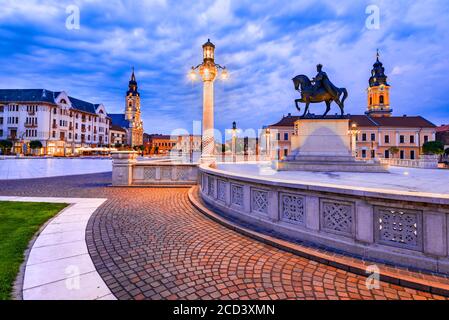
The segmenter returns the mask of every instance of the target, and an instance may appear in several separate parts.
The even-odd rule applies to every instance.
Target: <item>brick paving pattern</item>
[[[436,295],[382,282],[379,289],[367,290],[364,277],[294,255],[245,237],[210,220],[197,211],[189,202],[186,188],[109,188],[111,174],[97,174],[83,176],[10,181],[0,181],[0,195],[78,197],[104,197],[109,199],[93,215],[87,227],[87,242],[90,253],[98,272],[118,299],[442,299]]]

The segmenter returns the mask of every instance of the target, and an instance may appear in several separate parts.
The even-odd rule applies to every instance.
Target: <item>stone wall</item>
[[[137,152],[127,151],[117,152],[112,153],[113,163],[112,182],[113,186],[152,185],[193,185],[197,184],[198,168],[196,164],[189,164],[175,163],[168,161],[136,161]]]
[[[286,236],[332,249],[337,249],[358,256],[393,264],[449,274],[448,228],[449,222],[449,198],[436,198],[421,194],[359,190],[354,190],[323,185],[315,186],[276,181],[271,181],[254,177],[239,177],[238,175],[200,165],[200,174],[201,194],[204,201],[214,208],[243,220],[255,226],[265,227]]]
[[[393,166],[406,167],[416,168],[429,169],[434,169],[438,168],[438,162],[439,156],[431,155],[422,155],[421,154],[420,159],[410,160],[412,159],[396,159],[398,158],[381,159],[381,163]]]

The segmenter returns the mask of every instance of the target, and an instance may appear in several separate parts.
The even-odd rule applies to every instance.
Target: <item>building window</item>
[[[415,152],[416,151],[412,150],[410,152],[410,159],[414,160],[415,158]]]
[[[405,143],[405,139],[404,135],[400,135],[400,142],[401,144]]]
[[[288,133],[284,133],[284,140],[287,141],[288,141],[289,134]]]
[[[375,141],[375,133],[371,133],[371,141]]]
[[[410,143],[413,144],[415,143],[415,136],[414,135],[410,135]]]
[[[370,97],[369,104],[372,105],[373,103],[372,97]]]
[[[389,135],[385,135],[384,139],[385,143],[388,143],[386,144],[390,143],[390,139]]]
[[[375,150],[371,150],[371,158],[375,158]]]
[[[384,96],[382,95],[380,95],[379,102],[380,100],[380,104],[384,104]]]
[[[281,139],[281,135],[278,131],[277,136],[277,140],[280,141]]]
[[[284,157],[288,156],[288,149],[284,149]]]
[[[366,150],[363,149],[362,152],[362,158],[366,158]]]
[[[56,136],[56,131],[52,131],[52,138],[55,138]]]
[[[386,159],[390,158],[390,154],[389,150],[385,150],[384,154]]]
[[[405,157],[404,150],[400,150],[400,159],[404,159]]]
[[[362,141],[367,141],[367,137],[366,133],[363,133],[362,136]]]
[[[424,137],[424,143],[428,142],[429,140],[428,136],[426,134]]]

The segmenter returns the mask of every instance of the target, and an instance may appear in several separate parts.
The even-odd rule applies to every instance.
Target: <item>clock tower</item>
[[[143,123],[141,119],[140,98],[140,94],[138,91],[138,87],[134,71],[134,67],[133,69],[128,90],[126,94],[125,121],[126,119],[129,123],[128,136],[128,144],[133,147],[143,145]]]
[[[367,90],[368,94],[368,107],[365,113],[369,116],[376,117],[390,117],[393,110],[390,107],[390,86],[387,82],[387,77],[385,74],[385,69],[379,59],[379,51],[377,51],[377,56],[376,61],[371,72],[371,76],[369,80],[369,86]]]

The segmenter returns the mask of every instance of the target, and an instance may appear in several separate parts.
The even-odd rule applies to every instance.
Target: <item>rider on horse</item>
[[[337,89],[332,83],[329,79],[326,73],[327,72],[322,71],[322,65],[318,63],[317,68],[317,72],[318,72],[315,78],[313,78],[313,84],[312,89],[313,94],[316,94],[322,88],[326,91],[333,96],[338,96],[338,91]]]

